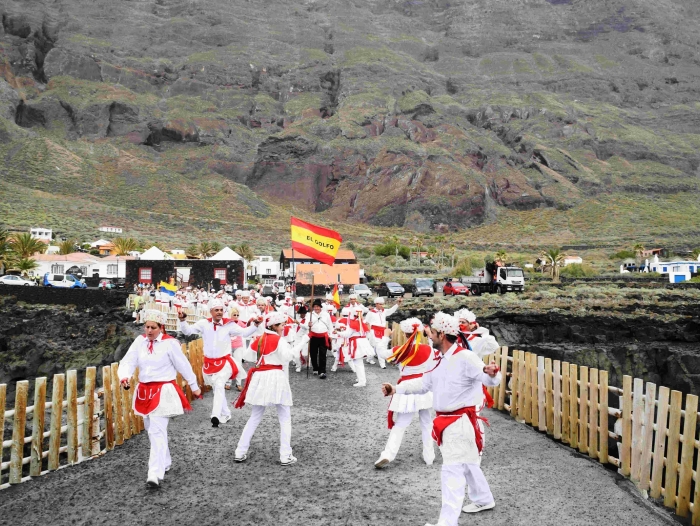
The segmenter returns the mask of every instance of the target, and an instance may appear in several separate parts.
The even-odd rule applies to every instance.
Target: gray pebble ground
[[[268,410],[254,438],[247,463],[234,464],[233,451],[251,408],[234,411],[232,421],[214,430],[209,423],[211,393],[194,403],[194,413],[172,420],[169,430],[173,467],[159,491],[145,489],[149,440],[144,432],[101,458],[77,465],[0,492],[0,525],[56,525],[217,524],[294,526],[305,525],[423,525],[437,520],[440,504],[440,455],[433,466],[425,466],[421,458],[420,432],[417,420],[409,428],[397,460],[381,471],[372,467],[387,439],[386,416],[387,399],[380,393],[380,382],[397,380],[397,370],[367,367],[367,388],[353,388],[354,376],[348,369],[329,374],[329,380],[290,372],[294,399],[292,441],[298,464],[287,467],[279,466],[277,417],[273,409]],[[671,522],[659,509],[635,496],[616,474],[558,444],[502,413],[487,411],[492,427],[488,430],[483,468],[498,504],[494,510],[461,517],[460,525],[616,525],[655,526]]]

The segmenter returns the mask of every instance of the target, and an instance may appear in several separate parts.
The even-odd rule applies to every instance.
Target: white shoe
[[[337,365],[336,367],[335,365],[331,367],[331,372],[336,372],[337,370]]]
[[[231,418],[231,416],[229,415],[227,416],[221,416],[220,420],[219,418],[221,424],[228,422]]]
[[[297,366],[296,368],[296,372],[299,373],[301,373],[301,366]]]
[[[353,387],[366,387],[366,384],[364,383],[358,383],[360,382],[353,384]]]
[[[392,461],[389,459],[384,457],[380,457],[374,464],[375,468],[380,469],[384,467],[390,463]]]
[[[368,362],[367,363],[371,365],[375,365],[373,364],[377,363],[373,360],[368,360]]]
[[[248,455],[244,454],[241,456],[234,456],[234,462],[240,463],[244,462],[247,458],[247,456]]]
[[[147,480],[147,487],[150,489],[155,489],[159,487],[159,481],[157,477],[153,476],[154,477],[148,477]]]
[[[487,504],[481,505],[482,504],[471,503],[466,506],[462,508],[462,511],[466,513],[475,513],[487,510],[493,509],[495,506],[495,502],[493,501]]]
[[[297,458],[290,454],[288,457],[283,460],[280,461],[281,465],[283,466],[287,466],[293,464],[297,462]]]

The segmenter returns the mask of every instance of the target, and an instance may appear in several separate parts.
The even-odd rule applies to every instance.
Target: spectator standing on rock
[[[190,326],[186,321],[187,314],[181,310],[178,314],[179,322],[179,329],[184,335],[201,334],[203,341],[204,363],[202,371],[204,375],[205,384],[212,386],[214,393],[214,397],[211,414],[211,422],[213,427],[218,427],[220,423],[224,423],[230,420],[231,414],[226,402],[225,393],[225,385],[227,380],[236,378],[239,370],[231,355],[231,336],[247,337],[257,331],[257,321],[249,327],[242,328],[234,320],[223,317],[224,311],[223,301],[214,299],[209,303],[211,317],[197,321],[194,325]]]
[[[386,445],[379,458],[375,463],[375,467],[383,468],[396,458],[405,432],[415,416],[419,417],[422,439],[423,461],[428,465],[432,465],[435,458],[432,435],[432,422],[431,409],[433,405],[433,393],[428,391],[420,394],[396,394],[391,397],[388,413],[388,427],[390,431]],[[387,345],[391,331],[386,329],[381,341],[382,348],[378,349],[378,355],[383,356],[389,361],[399,365],[400,375],[397,385],[403,382],[418,378],[431,371],[439,364],[439,357],[435,355],[431,346],[420,342],[423,325],[417,318],[410,318],[400,322],[400,328],[407,338],[405,343],[388,351]]]
[[[384,309],[385,301],[383,297],[376,297],[374,300],[375,307],[368,312],[366,316],[366,322],[370,325],[371,329],[369,336],[369,341],[382,369],[386,369],[386,364],[380,353],[386,346],[382,341],[387,324],[387,318],[396,312],[403,300],[399,298],[394,306],[388,309]]]
[[[239,440],[235,452],[234,461],[240,463],[246,460],[251,440],[268,406],[275,406],[280,424],[280,464],[286,466],[294,463],[298,460],[292,455],[291,440],[291,416],[292,396],[287,368],[294,355],[292,349],[282,336],[287,316],[283,313],[274,311],[266,315],[265,322],[266,329],[263,334],[253,340],[250,348],[256,352],[257,359],[256,365],[248,371],[245,388],[233,405],[239,410],[247,403],[253,406],[251,414]]]
[[[494,386],[500,383],[501,376],[495,363],[476,365],[470,356],[470,352],[457,344],[459,328],[457,319],[439,311],[432,322],[431,338],[435,347],[442,355],[438,367],[419,378],[405,381],[395,387],[390,384],[383,384],[382,391],[386,396],[396,394],[417,394],[429,391],[433,392],[433,407],[437,414],[433,422],[433,437],[440,448],[443,459],[442,475],[442,505],[439,519],[436,526],[457,526],[460,512],[473,513],[495,508],[495,503],[490,488],[480,467],[483,440],[475,407],[483,398],[483,385]],[[467,484],[471,503],[461,509]]]
[[[149,437],[150,447],[147,482],[148,488],[157,488],[171,466],[171,458],[168,443],[167,427],[170,417],[180,415],[185,411],[190,411],[191,407],[176,380],[178,372],[186,380],[195,396],[201,396],[195,375],[187,359],[181,350],[178,340],[165,333],[166,313],[153,309],[144,311],[145,334],[137,337],[121,361],[117,372],[122,387],[129,390],[129,382],[136,369],[139,368],[139,379],[133,399],[133,408],[136,414],[143,416],[144,425]]]

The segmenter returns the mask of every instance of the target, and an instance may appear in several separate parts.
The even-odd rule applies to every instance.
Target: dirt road
[[[144,433],[102,457],[0,492],[0,525],[56,525],[211,524],[300,526],[380,525],[384,526],[423,525],[437,520],[440,503],[440,455],[430,468],[421,461],[420,432],[416,421],[409,428],[397,460],[381,471],[372,467],[387,439],[386,418],[387,401],[378,390],[381,381],[396,381],[396,370],[368,366],[368,388],[353,388],[354,375],[346,370],[330,374],[327,381],[291,372],[291,383],[294,396],[292,442],[298,464],[282,468],[278,462],[279,429],[274,411],[268,410],[252,442],[248,461],[237,465],[231,460],[240,432],[250,413],[249,406],[235,412],[231,421],[214,430],[209,423],[211,394],[194,404],[194,413],[171,421],[169,439],[174,464],[160,490],[148,491],[145,485],[149,441]],[[654,526],[668,523],[668,518],[617,483],[615,474],[500,413],[489,411],[491,429],[487,431],[485,457],[482,465],[496,499],[496,509],[460,519],[461,525],[582,525],[601,524]]]

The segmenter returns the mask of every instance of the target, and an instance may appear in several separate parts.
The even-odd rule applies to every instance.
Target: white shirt
[[[405,381],[396,386],[396,392],[403,394],[415,394],[426,391],[433,391],[433,408],[440,412],[451,412],[465,407],[479,406],[483,398],[483,392],[482,385],[495,386],[501,383],[501,372],[492,377],[483,372],[483,362],[480,366],[473,358],[474,354],[467,349],[454,354],[458,347],[456,342],[442,357],[437,367],[433,370],[416,379]]]
[[[214,331],[214,323],[208,319],[203,319],[190,326],[186,321],[179,321],[179,330],[185,335],[200,334],[203,339],[203,351],[205,356],[209,358],[219,358],[231,354],[231,336],[239,336],[245,338],[253,334],[258,330],[257,326],[252,324],[250,327],[243,328],[234,322],[230,322],[224,325],[218,325]]]
[[[331,321],[330,316],[327,312],[322,311],[319,315],[314,312],[308,313],[306,317],[308,321],[309,316],[311,320],[306,323],[302,325],[305,329],[308,323],[309,327],[310,331],[316,333],[331,333],[333,325]]]
[[[386,318],[390,316],[395,313],[398,308],[398,303],[392,307],[388,309],[371,309],[367,314],[365,320],[370,326],[386,327]]]
[[[144,383],[153,382],[163,382],[175,380],[179,372],[193,390],[198,390],[197,380],[190,364],[181,349],[181,345],[177,339],[170,337],[164,339],[161,333],[153,342],[153,353],[148,351],[148,338],[142,335],[137,336],[119,365],[117,374],[119,379],[130,379],[138,366],[139,372],[139,381]]]
[[[350,319],[356,319],[358,311],[362,311],[363,315],[367,313],[369,309],[358,303],[356,303],[353,305],[349,304],[344,307],[341,312],[341,316],[346,317]]]

